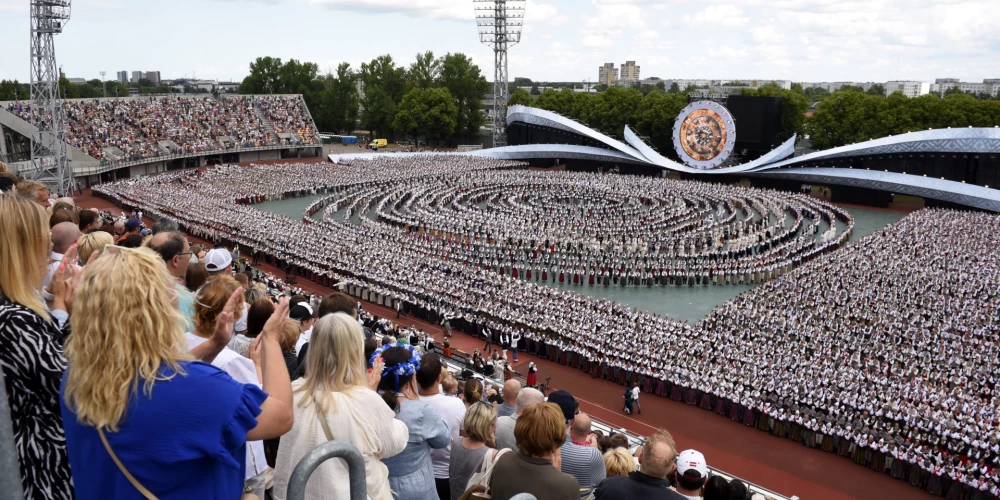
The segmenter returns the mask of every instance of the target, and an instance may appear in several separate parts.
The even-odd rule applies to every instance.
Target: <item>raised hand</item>
[[[211,339],[217,346],[225,347],[232,338],[236,306],[239,302],[244,290],[242,287],[238,287],[233,293],[228,300],[217,320],[215,330]]]
[[[368,370],[367,375],[368,383],[368,387],[376,391],[381,380],[384,365],[384,361],[382,357],[378,355],[373,364],[373,368]]]
[[[262,333],[259,337],[264,336],[267,340],[271,340],[278,342],[281,336],[284,325],[288,317],[289,307],[289,297],[282,297],[276,306],[274,311],[265,324],[263,328]]]

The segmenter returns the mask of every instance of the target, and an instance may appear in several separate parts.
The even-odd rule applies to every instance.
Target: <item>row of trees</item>
[[[399,66],[390,55],[382,55],[364,64],[356,71],[347,63],[340,63],[335,74],[320,75],[316,63],[302,63],[293,59],[283,63],[279,58],[261,57],[250,64],[250,73],[242,82],[239,91],[246,94],[302,94],[320,130],[341,133],[352,133],[357,122],[378,137],[423,137],[434,141],[470,139],[477,137],[484,120],[481,110],[481,99],[491,88],[476,65],[463,53],[450,53],[438,58],[429,51],[417,55],[415,62],[408,67]]]
[[[821,102],[806,124],[814,149],[825,149],[913,131],[943,128],[994,127],[1000,124],[1000,100],[980,100],[971,95],[959,92],[948,95],[942,98],[935,94],[929,94],[914,98],[908,98],[898,92],[886,97],[850,89],[840,89]]]
[[[608,135],[620,137],[626,124],[638,133],[648,138],[649,143],[663,154],[668,155],[673,153],[672,138],[673,126],[677,116],[688,103],[687,94],[675,90],[666,92],[658,88],[645,93],[639,88],[611,87],[603,92],[596,93],[574,92],[567,88],[542,92],[536,99],[525,89],[516,89],[511,94],[510,104],[520,104],[548,110],[579,121]],[[772,86],[766,86],[753,91],[745,91],[745,95],[783,97],[783,109],[781,126],[778,139],[782,141],[796,134],[802,135],[805,131],[805,115],[809,102],[801,93]]]

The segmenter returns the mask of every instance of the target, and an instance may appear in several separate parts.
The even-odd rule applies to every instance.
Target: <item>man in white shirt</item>
[[[439,357],[436,353],[428,353],[423,356],[420,368],[416,374],[421,400],[427,402],[446,423],[450,428],[452,441],[458,437],[466,410],[464,403],[457,398],[449,397],[441,394],[440,385],[442,378],[442,364]],[[451,449],[450,445],[444,448],[431,450],[431,454],[435,480],[435,484],[440,500],[450,500],[449,470]]]
[[[678,493],[690,500],[701,500],[701,491],[708,479],[708,470],[706,461],[702,453],[692,449],[680,452],[676,459],[676,468],[674,475],[676,489]]]
[[[295,346],[295,352],[297,356],[304,345],[310,341],[312,331],[312,327],[315,321],[312,308],[308,302],[300,302],[290,308],[289,318],[299,322],[300,334]]]
[[[43,280],[43,287],[47,287],[51,282],[52,277],[60,264],[66,251],[78,240],[81,234],[78,225],[71,222],[62,222],[52,227],[51,232],[52,251],[47,274]]]
[[[638,383],[635,383],[631,390],[633,403],[634,404],[638,414],[641,414],[641,406],[639,403],[639,396],[640,392]]]

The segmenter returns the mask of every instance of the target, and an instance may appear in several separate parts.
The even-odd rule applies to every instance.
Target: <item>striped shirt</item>
[[[589,446],[576,445],[567,437],[561,448],[561,471],[576,478],[581,490],[580,495],[582,499],[590,494],[593,490],[606,476],[606,470],[603,457],[599,450]]]

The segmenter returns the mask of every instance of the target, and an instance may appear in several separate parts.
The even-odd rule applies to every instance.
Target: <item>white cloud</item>
[[[719,27],[735,27],[747,25],[749,19],[741,8],[731,5],[726,5],[711,5],[703,10],[691,16],[690,23],[708,28]]]

